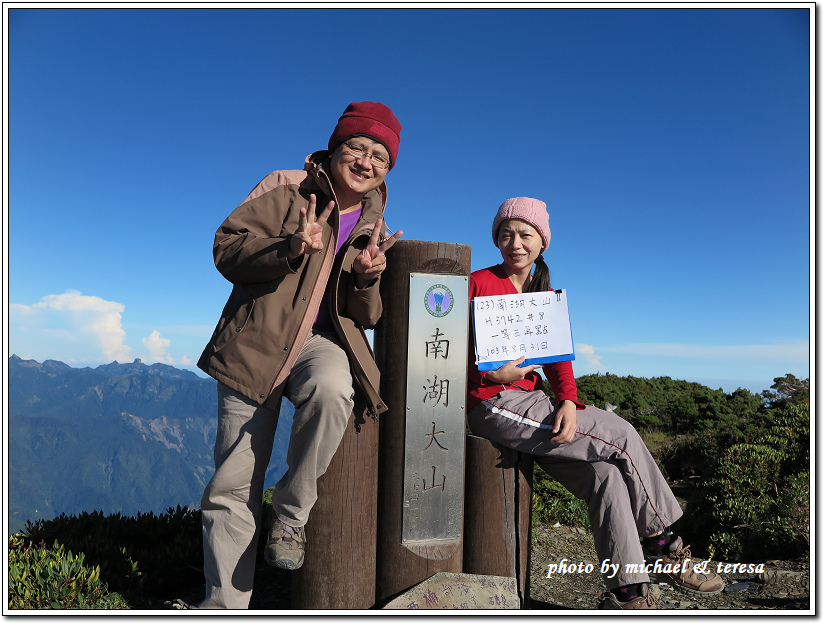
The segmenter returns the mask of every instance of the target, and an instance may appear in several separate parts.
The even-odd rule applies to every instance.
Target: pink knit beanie
[[[364,101],[350,103],[340,118],[329,140],[328,147],[329,151],[333,151],[341,142],[350,137],[357,136],[365,136],[383,144],[389,152],[391,158],[390,169],[395,166],[400,139],[401,125],[389,107],[377,102]]]
[[[551,236],[549,225],[549,217],[546,204],[541,200],[524,197],[508,199],[500,206],[493,222],[492,229],[493,241],[497,247],[498,230],[503,220],[518,219],[525,221],[537,230],[543,241],[542,253],[548,248]]]

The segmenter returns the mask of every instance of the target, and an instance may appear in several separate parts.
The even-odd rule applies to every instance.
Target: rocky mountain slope
[[[217,382],[165,364],[145,365],[140,360],[127,364],[113,363],[93,368],[73,368],[61,362],[48,360],[42,363],[13,356],[9,360],[8,406],[8,433],[9,533],[19,531],[27,521],[92,510],[129,515],[149,511],[161,512],[177,504],[198,508],[203,489],[213,473],[212,454],[216,431]],[[284,407],[266,482],[268,488],[285,472],[285,456],[293,411],[288,403]]]

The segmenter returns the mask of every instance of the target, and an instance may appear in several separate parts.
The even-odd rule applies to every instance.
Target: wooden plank
[[[293,573],[292,592],[292,609],[368,609],[375,604],[377,511],[377,483],[379,426],[371,419],[363,420],[352,415],[341,443],[326,472],[318,481],[318,498],[306,527],[307,547],[304,565]]]
[[[531,539],[531,505],[533,456],[508,449],[483,438],[468,434],[466,450],[466,487],[464,521],[464,572],[473,574],[516,577],[521,604],[528,608],[529,600],[530,545]]]

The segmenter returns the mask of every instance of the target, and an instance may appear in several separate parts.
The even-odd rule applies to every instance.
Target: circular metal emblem
[[[437,284],[432,286],[428,289],[424,298],[424,304],[427,311],[434,317],[442,317],[447,315],[452,310],[454,303],[454,296],[450,289],[444,285]]]

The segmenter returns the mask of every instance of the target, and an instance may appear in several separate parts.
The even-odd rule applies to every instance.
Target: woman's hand
[[[332,200],[319,216],[315,219],[316,205],[316,195],[310,194],[308,208],[301,208],[298,231],[290,237],[289,248],[287,254],[288,260],[295,260],[302,255],[307,255],[318,252],[323,249],[322,236],[322,231],[336,203]]]
[[[523,356],[515,360],[508,362],[497,370],[486,373],[483,379],[496,383],[509,383],[515,381],[523,380],[526,375],[543,366],[539,365],[530,365],[522,367],[517,366],[522,363],[527,359]]]
[[[551,438],[550,442],[557,444],[565,444],[572,441],[576,432],[577,424],[577,407],[572,401],[564,400],[560,404],[555,413],[555,424],[553,430],[557,435]]]
[[[354,259],[353,268],[355,276],[355,285],[359,288],[363,288],[371,281],[380,275],[386,268],[386,259],[385,254],[403,234],[403,231],[397,231],[379,246],[378,242],[383,219],[377,220],[366,248]]]

